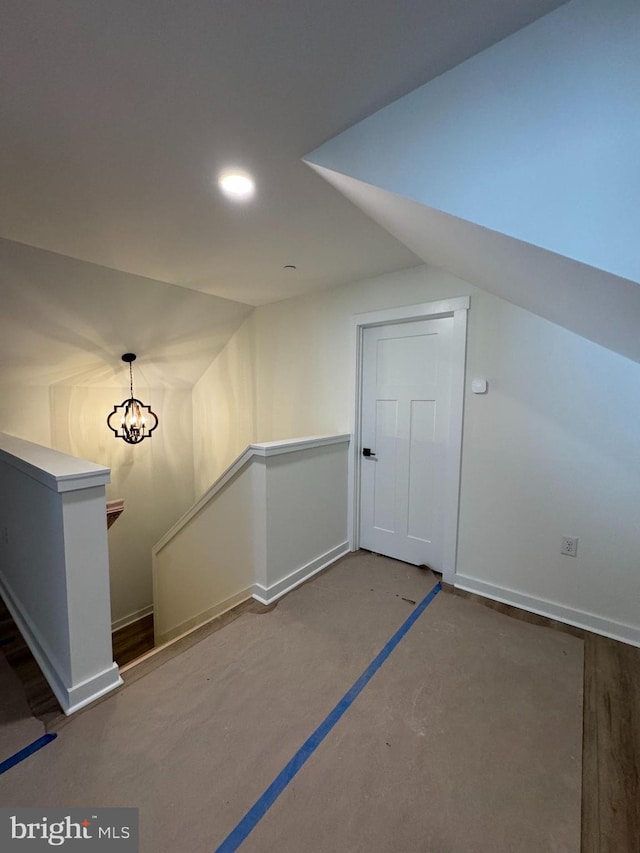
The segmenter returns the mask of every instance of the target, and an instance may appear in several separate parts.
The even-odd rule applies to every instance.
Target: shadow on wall
[[[247,446],[261,439],[257,432],[256,346],[253,315],[241,327],[227,344],[217,358],[193,387],[193,459],[195,491],[197,498],[206,491],[220,474]]]
[[[0,283],[3,295],[3,310],[0,316],[0,363],[4,383],[49,385],[59,383],[96,387],[119,387],[121,376],[120,354],[131,349],[134,340],[136,352],[143,354],[148,382],[155,386],[191,387],[251,311],[250,306],[162,282],[120,272],[9,241],[0,239]]]
[[[136,613],[152,604],[151,548],[194,501],[191,390],[150,389],[136,386],[136,391],[145,402],[150,402],[159,419],[159,426],[152,437],[133,447],[114,437],[105,420],[115,404],[120,404],[127,392],[113,389],[54,386],[50,390],[50,411],[52,443],[55,448],[79,457],[108,466],[111,470],[111,484],[107,488],[107,499],[122,498],[125,502],[125,513],[109,534],[112,616],[114,621]]]

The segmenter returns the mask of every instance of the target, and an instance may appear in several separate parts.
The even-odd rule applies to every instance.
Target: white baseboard
[[[174,626],[161,634],[156,629],[155,638],[155,645],[158,646],[172,641],[219,616],[252,597],[253,588],[249,587],[238,592],[218,603],[208,608],[197,615]]]
[[[122,628],[126,627],[143,618],[153,613],[153,604],[151,604],[143,608],[142,608],[116,620],[112,621],[112,633]]]
[[[455,588],[470,592],[552,619],[635,646],[640,647],[640,628],[606,619],[591,613],[581,611],[504,588],[455,573],[451,580]]]
[[[262,604],[268,605],[274,602],[345,555],[350,552],[350,543],[346,541],[336,546],[268,587],[258,584],[253,585],[253,597]]]
[[[256,584],[240,591],[191,618],[173,627],[161,634],[156,633],[155,639],[156,647],[172,642],[228,611],[252,597],[263,604],[268,605],[274,602],[287,593],[327,567],[349,552],[349,542],[344,542],[301,567],[267,588],[260,584]]]
[[[70,715],[100,698],[123,683],[118,666],[115,662],[102,672],[79,684],[67,691],[68,697],[68,707],[63,707],[65,714]]]
[[[35,627],[2,577],[0,577],[0,592],[15,623],[37,662],[65,714],[71,714],[123,683],[120,677],[118,666],[113,662],[106,669],[83,682],[70,687],[65,683],[64,670],[51,652]]]

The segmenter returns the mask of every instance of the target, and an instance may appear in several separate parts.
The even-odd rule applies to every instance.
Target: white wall
[[[0,431],[11,435],[15,435],[44,446],[51,446],[51,424],[49,415],[50,405],[50,395],[49,386],[27,386],[12,384],[0,384]]]
[[[105,522],[105,485],[110,477],[108,469],[0,433],[0,592],[66,714],[71,713],[122,683],[112,657],[109,591],[107,534]]]
[[[190,390],[148,388],[136,382],[135,391],[159,415],[159,426],[151,438],[134,447],[116,439],[106,425],[106,418],[115,404],[128,395],[128,388],[72,387],[60,385],[45,389],[39,388],[4,386],[0,408],[0,429],[20,437],[111,468],[111,482],[107,489],[107,499],[122,498],[125,502],[125,511],[109,531],[109,551],[112,617],[115,623],[152,606],[151,550],[153,545],[186,510],[194,501],[193,474],[193,438],[191,396]]]
[[[251,597],[257,568],[264,563],[264,460],[259,463],[247,466],[227,484],[220,493],[167,541],[162,542],[154,551],[154,624],[156,643],[166,642]]]
[[[167,641],[240,603],[252,595],[264,603],[270,603],[347,552],[347,468],[349,435],[336,435],[285,442],[253,444],[245,450],[186,514],[155,546],[153,562],[156,642]]]
[[[635,249],[640,221],[640,180],[636,157],[640,140],[640,4],[635,0],[573,0],[402,98],[334,138],[309,155],[308,160],[464,219],[635,281],[640,281],[640,257]]]
[[[640,526],[636,518],[640,499],[640,401],[640,366],[439,270],[424,267],[258,308],[252,318],[254,337],[249,343],[256,368],[256,440],[265,441],[316,433],[337,433],[349,430],[353,357],[350,330],[353,313],[462,295],[471,295],[469,322],[458,568],[460,575],[558,607],[565,619],[575,611],[584,623],[590,613],[608,621],[612,631],[640,643],[640,561]],[[580,537],[577,559],[559,556],[561,535]],[[489,379],[490,392],[481,398],[470,393],[469,380],[480,375]],[[217,393],[236,396],[241,392],[231,384]],[[222,447],[233,439],[222,433],[215,438]]]
[[[0,289],[3,298],[0,325],[0,430],[105,465],[113,470],[107,497],[125,499],[125,511],[109,532],[113,618],[118,622],[152,606],[151,547],[194,500],[192,447],[193,443],[191,388],[252,308],[246,305],[5,240],[0,240]],[[133,370],[135,392],[159,414],[160,423],[152,438],[133,448],[114,438],[105,423],[112,406],[128,396],[128,373],[119,356],[131,349],[139,354]]]
[[[468,395],[465,420],[458,568],[459,574],[542,601],[541,610],[570,619],[572,614],[544,606],[544,601],[611,621],[610,627],[588,618],[578,620],[640,644],[640,526],[636,509],[640,504],[640,398],[636,392],[640,382],[640,365],[493,297],[473,299],[467,375],[486,375],[491,387],[487,397]],[[558,554],[562,535],[580,537],[577,560]]]
[[[348,441],[267,457],[265,506],[266,512],[266,580],[259,583],[258,595],[268,602],[300,582],[347,550]]]
[[[224,469],[250,444],[256,440],[255,338],[253,318],[249,317],[192,389],[193,413],[194,483],[197,496],[205,492],[220,472]]]

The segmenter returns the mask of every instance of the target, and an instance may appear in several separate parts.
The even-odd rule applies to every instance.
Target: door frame
[[[352,439],[349,452],[348,493],[348,537],[351,550],[358,551],[360,540],[360,485],[361,451],[363,348],[364,330],[373,327],[453,316],[451,399],[445,472],[446,490],[444,499],[443,580],[453,584],[456,566],[458,527],[466,353],[467,316],[470,305],[470,296],[464,296],[443,300],[356,314],[352,318],[352,340],[353,354],[351,429]]]

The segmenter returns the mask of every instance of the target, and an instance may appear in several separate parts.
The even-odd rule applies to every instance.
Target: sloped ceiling
[[[557,6],[557,0],[427,0],[379,0],[267,2],[263,0],[108,0],[23,0],[3,10],[0,44],[1,101],[0,236],[93,263],[256,305],[417,263],[413,255],[321,182],[299,160],[306,152],[365,116]],[[255,204],[233,209],[213,187],[217,172],[232,164],[253,170],[259,188]],[[296,276],[283,270],[284,264],[298,265]]]
[[[424,260],[446,268],[480,286],[634,360],[639,360],[640,272],[637,238],[640,228],[640,170],[637,153],[640,139],[640,7],[635,0],[575,0],[382,110],[320,147],[306,158],[318,172]]]
[[[58,0],[22,0],[4,7],[0,32],[0,224],[3,312],[0,346],[0,381],[107,381],[125,348],[146,358],[149,381],[173,384],[193,381],[247,307],[418,264],[421,259],[335,191],[299,160],[308,150],[560,5],[558,0],[379,0],[267,2],[260,0]],[[219,169],[237,164],[254,172],[258,190],[253,204],[234,208],[213,186]],[[31,248],[20,256],[18,243]]]
[[[328,181],[381,225],[427,262],[448,270],[457,276],[635,361],[640,362],[640,335],[637,328],[640,315],[640,286],[636,283],[426,206],[411,200],[321,167],[313,167]]]
[[[123,353],[133,351],[139,355],[133,370],[136,386],[184,388],[193,386],[229,338],[252,310],[250,306],[102,267],[5,240],[0,240],[0,289],[3,305],[0,317],[1,381],[25,385],[96,385],[122,388],[128,385],[128,370],[119,359]]]

